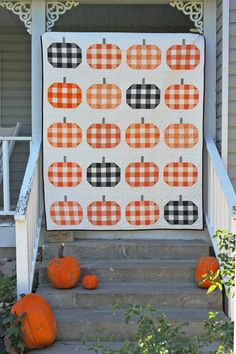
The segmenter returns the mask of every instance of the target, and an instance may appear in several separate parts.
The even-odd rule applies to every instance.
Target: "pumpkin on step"
[[[57,333],[56,322],[52,311],[48,303],[42,296],[35,294],[28,294],[16,302],[13,306],[11,310],[12,314],[16,313],[20,317],[24,312],[25,315],[22,321],[22,330],[24,334],[24,342],[27,348],[30,349],[42,348],[46,347],[50,345],[55,341]]]
[[[90,290],[96,289],[98,286],[98,279],[96,275],[90,274],[85,276],[84,277],[82,283],[84,288]]]
[[[216,273],[219,268],[219,264],[218,260],[215,257],[205,256],[199,259],[197,263],[196,270],[195,278],[197,283],[198,283],[198,286],[202,288],[208,288],[213,284],[208,280],[206,279],[203,281],[205,275],[212,272],[213,274]]]
[[[72,256],[64,256],[63,253],[64,248],[64,244],[62,243],[59,249],[58,258],[55,258],[50,261],[47,268],[47,274],[49,282],[51,283],[53,287],[63,289],[67,289],[75,287],[78,283],[80,275],[80,265],[76,258]]]

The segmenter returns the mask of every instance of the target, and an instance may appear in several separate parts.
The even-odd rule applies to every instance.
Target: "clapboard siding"
[[[230,176],[236,190],[236,0],[230,0],[230,38],[229,43],[230,47],[229,66],[229,147],[228,145],[229,153],[228,160],[229,172]]]
[[[216,17],[217,15],[216,30],[216,71],[217,69],[216,76],[216,103],[217,101],[216,108],[216,138],[217,146],[220,152],[221,152],[221,142],[222,128],[221,130],[222,124],[222,111],[221,113],[222,105],[222,0],[217,0],[217,12]]]
[[[0,28],[0,37],[1,69],[0,82],[1,98],[0,121],[0,126],[11,126],[15,125],[17,121],[21,121],[22,126],[20,134],[26,136],[31,135],[31,38],[27,33],[24,28]],[[29,152],[29,148],[28,143],[16,143],[11,159],[10,166],[10,178],[11,204],[15,205],[17,201],[24,174]],[[2,187],[1,185],[0,198],[0,202],[2,205]]]

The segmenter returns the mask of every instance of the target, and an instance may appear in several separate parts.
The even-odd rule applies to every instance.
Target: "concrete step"
[[[60,310],[54,311],[55,317],[57,321],[58,331],[57,340],[76,340],[95,341],[98,336],[101,341],[124,341],[125,339],[134,340],[137,328],[136,321],[132,319],[130,323],[126,325],[124,319],[124,313],[120,312],[114,315],[111,310],[93,310],[89,309],[87,310],[77,309],[75,310],[71,309],[69,310]],[[208,318],[208,311],[200,308],[192,309],[186,309],[178,308],[172,309],[165,308],[167,309],[162,309],[168,320],[172,323],[180,322],[184,324],[183,330],[188,336],[197,335],[203,333],[204,320]]]
[[[165,259],[169,260],[178,259],[182,260],[187,259],[195,260],[202,256],[209,254],[209,246],[207,242],[201,239],[179,240],[170,240],[166,239],[154,240],[107,240],[101,239],[87,240],[82,239],[69,242],[65,242],[65,255],[72,255],[76,257],[81,261],[86,259],[88,260],[131,259],[149,259],[147,260],[156,259]],[[44,260],[49,260],[57,256],[59,243],[46,243],[44,246],[44,250],[43,254]]]
[[[66,290],[53,288],[48,284],[40,284],[38,292],[47,299],[53,308],[62,309],[74,309],[78,308],[89,309],[110,309],[119,299],[126,304],[149,304],[160,307],[169,306],[184,308],[200,308],[214,310],[218,310],[222,308],[222,298],[221,293],[215,292],[207,295],[206,290],[198,288],[196,285],[189,283],[157,283],[153,282],[129,283],[123,283],[101,283],[98,289],[90,291],[82,288],[81,283],[75,288]]]
[[[103,261],[99,260],[95,261],[89,261],[85,260],[80,262],[81,268],[81,280],[84,275],[91,273],[96,274],[101,282],[144,282],[148,281],[169,282],[186,281],[194,282],[194,278],[196,265],[196,261],[188,260],[181,261],[171,260],[107,260]],[[39,279],[41,283],[47,281],[47,276],[46,272],[48,261],[43,261],[39,266]]]

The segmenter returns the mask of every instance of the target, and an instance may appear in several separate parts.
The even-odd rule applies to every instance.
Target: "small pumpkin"
[[[80,275],[80,265],[78,261],[75,257],[71,256],[64,256],[63,254],[64,248],[64,244],[62,243],[59,249],[58,254],[58,258],[55,258],[50,261],[47,268],[47,274],[49,282],[51,283],[53,287],[63,289],[67,289],[75,287],[78,283]]]
[[[98,286],[98,277],[96,275],[90,274],[85,276],[84,277],[82,282],[84,289],[92,290],[97,288]]]
[[[42,348],[46,347],[50,345],[54,342],[56,338],[57,332],[56,322],[52,311],[47,301],[41,296],[37,294],[28,294],[16,302],[11,309],[12,314],[16,313],[20,317],[24,312],[25,315],[22,321],[22,330],[24,334],[24,342],[27,348],[30,349]]]
[[[203,257],[202,257],[198,260],[196,268],[195,279],[198,284],[199,287],[208,289],[212,284],[209,280],[206,279],[203,281],[204,276],[209,272],[216,273],[219,268],[219,264],[218,260],[215,257],[205,256]]]

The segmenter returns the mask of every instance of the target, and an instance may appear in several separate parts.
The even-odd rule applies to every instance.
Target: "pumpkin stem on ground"
[[[58,256],[59,258],[63,258],[64,256],[64,243],[61,243],[59,248],[58,251]]]

